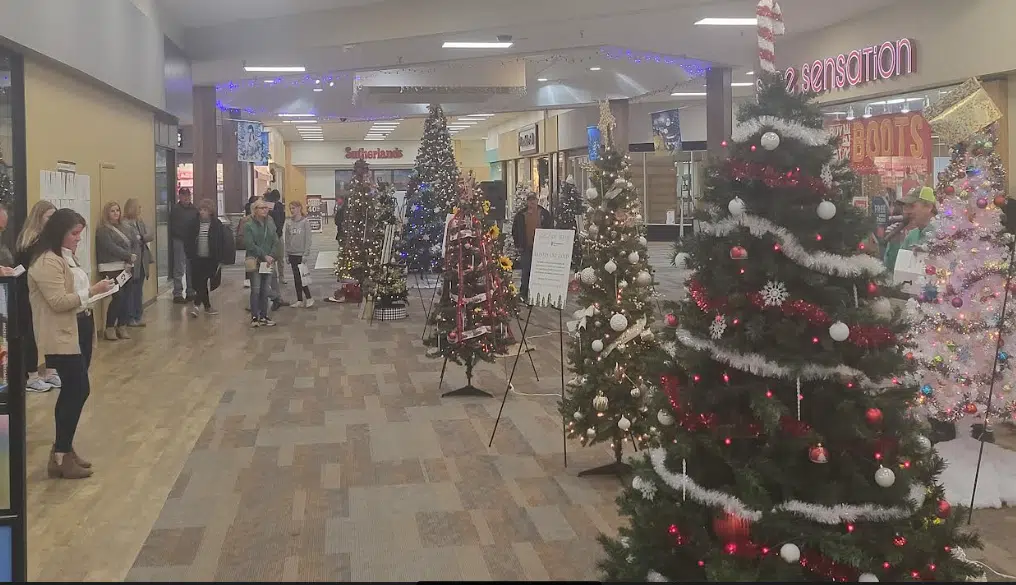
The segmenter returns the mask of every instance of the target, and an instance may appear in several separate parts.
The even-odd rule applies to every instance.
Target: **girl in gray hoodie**
[[[290,202],[289,208],[291,216],[287,221],[285,226],[286,248],[288,255],[288,259],[293,272],[297,299],[291,306],[309,308],[314,304],[309,287],[304,285],[301,270],[304,258],[309,258],[311,251],[311,231],[306,217],[303,212],[303,204],[298,201]]]

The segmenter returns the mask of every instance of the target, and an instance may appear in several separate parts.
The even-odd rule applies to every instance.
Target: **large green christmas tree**
[[[372,269],[380,260],[379,236],[376,230],[377,194],[368,163],[361,159],[354,163],[353,176],[345,203],[346,209],[342,227],[338,257],[335,266],[335,274],[340,281],[353,281],[362,286]]]
[[[620,510],[629,521],[617,539],[601,538],[608,555],[601,565],[608,580],[629,581],[960,581],[981,571],[956,555],[957,547],[977,546],[977,539],[958,530],[965,515],[951,509],[936,478],[944,465],[925,435],[927,429],[907,411],[917,388],[910,386],[903,337],[909,325],[901,309],[885,308],[889,275],[878,259],[862,254],[861,245],[870,234],[870,220],[852,206],[848,177],[830,169],[835,143],[823,129],[821,112],[803,97],[788,95],[777,75],[762,79],[759,102],[741,107],[728,158],[709,171],[699,233],[684,246],[691,275],[687,300],[669,304],[662,343],[672,360],[661,374],[652,409],[656,422],[656,444],[636,465],[631,483],[619,499]]]
[[[612,135],[614,120],[605,102],[601,107],[600,129],[606,143],[591,175],[592,186],[586,193],[588,204],[582,248],[583,269],[574,277],[579,286],[574,339],[569,351],[569,365],[574,375],[561,408],[569,436],[577,437],[584,446],[610,440],[616,459],[611,470],[623,473],[622,454],[624,441],[644,442],[655,419],[645,406],[647,395],[647,357],[657,349],[651,328],[653,280],[639,207],[641,199],[633,186],[627,157],[614,146]]]
[[[407,222],[404,254],[409,270],[418,273],[426,273],[440,269],[441,254],[440,245],[447,215],[451,212],[458,197],[457,184],[459,172],[455,159],[446,118],[440,105],[431,105],[414,170],[407,192]]]

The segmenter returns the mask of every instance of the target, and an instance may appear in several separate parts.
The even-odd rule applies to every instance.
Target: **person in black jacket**
[[[549,211],[538,204],[538,197],[534,192],[528,196],[526,208],[518,211],[513,219],[512,236],[514,243],[520,257],[519,261],[522,272],[522,281],[520,289],[521,298],[525,299],[528,297],[534,240],[537,229],[549,229],[553,227],[552,217]]]
[[[269,214],[275,224],[277,233],[280,243],[283,247],[280,257],[285,258],[285,254],[283,234],[286,217],[286,210],[281,198],[281,194],[277,189],[273,189],[265,195],[265,200],[272,204],[272,208]],[[281,303],[281,290],[278,284],[287,285],[282,262],[275,265],[275,275],[274,277],[277,282],[273,282],[273,301]]]
[[[224,260],[224,252],[226,245],[222,240],[228,236],[227,231],[216,215],[216,203],[209,199],[202,199],[197,208],[199,212],[198,219],[189,225],[184,243],[188,260],[191,264],[191,270],[194,277],[194,285],[196,292],[193,298],[193,305],[189,312],[193,318],[199,316],[199,307],[203,305],[206,313],[214,316],[219,312],[211,307],[209,282],[217,275]]]
[[[192,194],[189,188],[184,187],[179,190],[177,202],[171,209],[169,221],[169,228],[172,244],[173,272],[172,270],[174,303],[180,304],[185,303],[187,298],[193,298],[195,293],[193,276],[188,262],[184,243],[187,239],[189,226],[197,221],[198,211],[192,202]],[[187,286],[186,296],[185,297],[183,281],[185,273]]]

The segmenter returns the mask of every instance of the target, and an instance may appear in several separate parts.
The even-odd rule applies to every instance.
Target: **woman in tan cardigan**
[[[91,476],[91,464],[77,455],[73,446],[73,440],[83,407],[90,391],[88,374],[95,331],[89,298],[112,289],[113,282],[105,279],[91,286],[88,274],[82,269],[74,255],[86,223],[83,217],[71,209],[60,209],[53,214],[42,230],[31,254],[32,262],[28,272],[29,295],[34,321],[34,329],[39,352],[45,356],[47,365],[57,371],[63,383],[55,408],[55,439],[48,466],[48,476],[79,480]]]

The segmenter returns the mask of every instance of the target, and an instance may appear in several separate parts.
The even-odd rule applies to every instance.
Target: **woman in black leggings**
[[[311,243],[312,237],[309,223],[303,213],[303,204],[295,200],[289,206],[291,217],[286,223],[285,233],[289,262],[293,272],[297,299],[291,306],[309,308],[314,304],[309,287],[304,284],[301,272],[301,267],[305,258],[309,258],[311,251]]]

